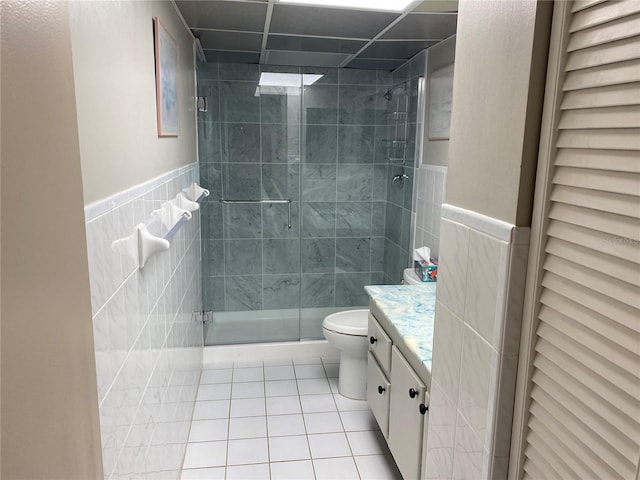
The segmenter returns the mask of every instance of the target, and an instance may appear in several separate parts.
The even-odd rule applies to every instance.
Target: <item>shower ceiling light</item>
[[[414,3],[414,0],[278,0],[280,3],[299,4],[326,7],[351,8],[355,9],[389,11],[400,12],[405,10],[410,4]]]
[[[322,74],[298,74],[286,73],[264,72],[260,75],[259,86],[292,87],[299,87],[302,85],[307,86],[313,84],[323,76]]]

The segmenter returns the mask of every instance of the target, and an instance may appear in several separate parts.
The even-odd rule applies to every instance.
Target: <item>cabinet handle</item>
[[[380,386],[378,386],[378,392],[379,394],[383,394],[386,390],[384,387]]]
[[[419,410],[422,415],[426,414],[426,413],[429,409],[429,407],[424,404],[420,404],[419,409]]]
[[[411,399],[415,398],[418,394],[418,393],[414,388],[410,388],[409,391],[409,395]]]
[[[370,336],[369,341],[371,345],[372,343],[372,345],[376,343],[377,342],[377,338],[373,337],[375,336]]]

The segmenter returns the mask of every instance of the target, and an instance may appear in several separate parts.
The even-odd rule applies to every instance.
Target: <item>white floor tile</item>
[[[331,392],[335,394],[339,393],[339,389],[338,378],[332,378],[334,377],[328,378],[328,379],[331,390]]]
[[[301,413],[300,397],[296,396],[285,396],[281,397],[270,397],[266,398],[267,415],[280,415]]]
[[[327,458],[347,456],[352,456],[345,433],[342,432],[336,433],[316,434],[308,435],[308,439],[311,452],[312,458]]]
[[[402,477],[391,455],[368,455],[366,456],[355,456],[355,461],[362,480],[402,480]]]
[[[326,374],[324,368],[322,364],[302,365],[296,364],[295,369],[296,379],[313,378],[326,378]]]
[[[235,399],[231,400],[230,416],[235,418],[239,417],[260,416],[265,416],[265,398],[251,398],[249,399]]]
[[[189,437],[189,442],[201,442],[225,440],[227,439],[228,427],[228,419],[224,419],[192,421]]]
[[[264,381],[264,376],[263,367],[248,367],[244,368],[233,368],[233,383],[245,382],[249,382]]]
[[[227,369],[232,369],[233,367],[233,362],[221,362],[217,363],[208,363],[203,365],[203,370]]]
[[[322,362],[320,357],[302,357],[298,358],[294,358],[293,361],[294,365],[304,365],[321,364]]]
[[[357,432],[347,432],[346,434],[354,456],[359,455],[365,455],[388,454],[389,452],[386,442],[381,432],[379,431],[359,431]]]
[[[263,362],[265,367],[271,366],[275,366],[292,365],[293,362],[292,359],[269,359],[271,360],[266,360]]]
[[[270,480],[269,463],[262,463],[260,464],[244,465],[228,466],[227,471],[226,480]]]
[[[264,397],[265,393],[264,386],[264,382],[248,382],[244,383],[234,383],[231,392],[231,399],[255,398],[259,398]]]
[[[285,415],[267,416],[268,437],[298,435],[306,433],[302,414],[295,414],[293,415]]]
[[[304,419],[306,430],[308,434],[343,432],[343,425],[337,412],[324,412],[322,413],[312,413],[304,414]]]
[[[280,462],[271,463],[271,480],[315,480],[315,477],[312,463],[309,459],[302,461]]]
[[[340,414],[345,431],[353,431],[376,430],[379,428],[374,416],[373,415],[370,410],[360,410],[356,411],[342,411]]]
[[[266,421],[266,416],[255,416],[253,417],[230,418],[229,423],[229,439],[243,439],[265,437],[267,436]]]
[[[370,409],[366,400],[356,400],[348,398],[343,396],[338,393],[334,395],[335,402],[339,411],[344,411],[365,410]]]
[[[326,378],[310,378],[306,379],[297,379],[298,390],[300,395],[319,394],[331,393],[330,387],[328,382]]]
[[[266,438],[259,438],[255,439],[247,439],[229,440],[228,447],[227,466],[232,465],[241,465],[259,463],[265,463],[269,461],[269,456]]]
[[[229,368],[225,369],[203,370],[201,378],[201,384],[209,384],[226,383],[230,383],[232,379],[232,374],[233,370]]]
[[[325,371],[328,378],[338,378],[339,374],[339,364],[335,363],[337,364],[324,364]]]
[[[200,385],[197,395],[197,401],[216,400],[227,400],[231,398],[231,383],[222,383],[220,384],[204,384]]]
[[[313,462],[316,475],[316,480],[359,480],[358,473],[353,458],[349,457],[345,457],[341,458],[319,459],[314,459]]]
[[[196,402],[193,415],[193,419],[196,420],[213,419],[228,418],[229,414],[229,408],[230,400],[215,400],[213,401],[204,401]]]
[[[308,446],[306,435],[299,435],[297,436],[288,436],[268,438],[269,444],[270,461],[272,462],[298,460],[306,460],[311,458]]]
[[[265,392],[267,397],[284,396],[298,395],[298,392],[296,380],[267,380],[265,383]]]
[[[225,467],[214,467],[216,468],[192,469],[182,469],[181,480],[225,480]]]
[[[273,366],[265,366],[264,369],[265,380],[283,380],[294,379],[295,375],[294,370],[292,365],[288,364],[289,365]]]
[[[248,368],[252,368],[261,367],[263,366],[263,362],[258,360],[254,361],[242,361],[234,362],[233,367],[235,371],[235,369]]]
[[[225,466],[227,447],[227,441],[218,441],[214,442],[187,443],[183,469],[195,468],[212,467]]]
[[[305,413],[326,412],[331,411],[336,411],[336,406],[332,394],[322,394],[318,395],[301,395],[300,400],[304,414]]]
[[[339,364],[340,358],[340,357],[341,356],[338,355],[334,356],[322,357],[322,362],[325,366],[328,364]]]

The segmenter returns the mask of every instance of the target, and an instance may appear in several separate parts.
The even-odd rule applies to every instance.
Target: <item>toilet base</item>
[[[341,351],[340,360],[338,389],[340,394],[346,397],[357,400],[366,400],[366,395],[367,359],[367,357],[358,357],[347,355]]]

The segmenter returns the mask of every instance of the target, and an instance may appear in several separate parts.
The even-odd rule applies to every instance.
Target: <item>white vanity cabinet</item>
[[[428,409],[428,394],[426,384],[416,373],[403,354],[374,316],[369,314],[369,345],[367,379],[367,400],[386,440],[391,452],[404,480],[416,480],[420,479],[423,454],[423,432]]]

